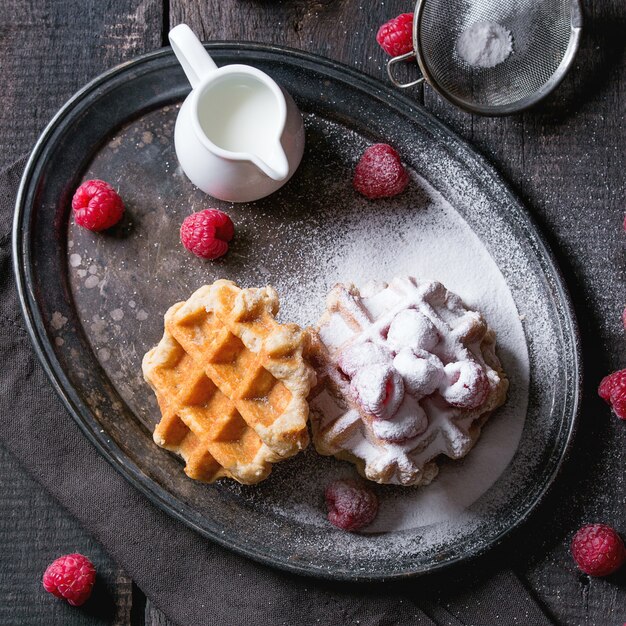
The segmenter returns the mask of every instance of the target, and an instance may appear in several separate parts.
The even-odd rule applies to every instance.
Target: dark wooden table
[[[619,318],[626,295],[623,219],[624,213],[624,133],[626,10],[623,0],[585,0],[585,37],[573,69],[555,95],[534,111],[503,119],[485,119],[458,112],[427,87],[413,92],[415,98],[483,152],[511,183],[545,231],[565,271],[583,331],[587,384],[581,424],[573,455],[551,497],[521,533],[493,558],[505,560],[527,581],[528,587],[557,624],[610,625],[626,622],[625,573],[604,581],[578,574],[572,564],[567,546],[572,533],[584,521],[604,521],[626,533],[624,474],[625,468],[626,425],[611,417],[594,393],[599,379],[608,370],[626,366],[626,340]],[[384,80],[384,55],[374,40],[378,25],[397,14],[413,9],[411,0],[109,0],[3,0],[0,21],[0,166],[6,166],[30,150],[40,131],[62,103],[91,78],[114,65],[167,44],[167,30],[181,22],[187,22],[204,40],[244,40],[278,43],[325,55]],[[84,530],[0,447],[0,624],[164,624],[168,623]],[[47,563],[59,554],[78,550],[94,558],[100,574],[98,610],[73,610],[40,591],[40,577]]]

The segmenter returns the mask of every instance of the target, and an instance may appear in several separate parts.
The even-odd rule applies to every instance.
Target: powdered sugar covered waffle
[[[336,285],[327,298],[327,309],[318,324],[315,360],[323,381],[311,403],[314,444],[319,453],[351,461],[365,477],[376,482],[406,485],[422,485],[430,483],[439,471],[435,458],[442,454],[454,459],[464,457],[477,441],[481,427],[491,412],[504,402],[508,383],[495,352],[495,335],[478,312],[468,309],[459,297],[446,289],[440,282],[395,277],[390,283],[370,283],[360,291],[353,285]]]

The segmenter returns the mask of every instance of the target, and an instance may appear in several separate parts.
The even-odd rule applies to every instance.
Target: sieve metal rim
[[[439,85],[435,78],[429,70],[424,58],[423,51],[419,34],[422,22],[424,7],[428,0],[417,0],[414,11],[413,30],[412,37],[413,51],[394,57],[387,62],[387,73],[392,83],[398,88],[405,89],[426,82],[442,97],[464,111],[484,116],[503,116],[521,112],[533,106],[545,98],[561,83],[572,64],[578,50],[582,34],[583,16],[581,0],[570,0],[571,18],[570,36],[567,48],[560,63],[550,78],[535,92],[514,102],[503,105],[480,105],[458,98]],[[397,81],[393,73],[393,66],[397,63],[415,58],[422,76],[408,83],[401,83]]]

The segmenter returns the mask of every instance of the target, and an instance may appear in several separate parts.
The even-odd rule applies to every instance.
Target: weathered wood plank
[[[103,71],[138,54],[162,46],[162,0],[109,0],[105,3],[94,0],[83,2],[76,0],[6,0],[2,5],[2,35],[0,39],[0,76],[2,80],[2,108],[0,112],[0,167],[7,165],[19,155],[29,150],[38,134],[56,111],[70,96],[88,81]]]
[[[192,2],[188,0],[170,0],[170,27],[182,22],[189,24],[204,41],[229,40],[252,41],[284,45],[316,53],[341,62],[378,77],[383,77],[387,57],[375,41],[376,32],[381,24],[402,12],[411,11],[413,3],[406,0],[384,0],[374,3],[359,2],[354,0],[280,0],[273,2],[241,2],[237,0],[210,0],[202,2]]]
[[[6,0],[2,6],[2,35],[0,39],[0,81],[3,85],[0,104],[0,167],[4,167],[31,148],[38,134],[63,102],[98,73],[137,54],[160,47],[162,34],[162,0],[111,0],[107,2],[67,0]],[[0,558],[0,624],[62,624],[66,626],[100,624],[127,626],[131,622],[132,583],[95,542],[41,487],[29,478],[6,452],[0,450],[0,540],[3,549]],[[47,564],[59,555],[74,551],[82,552],[93,560],[98,570],[98,581],[92,599],[81,609],[75,609],[41,590],[41,576]]]
[[[626,432],[593,397],[598,379],[607,369],[625,365],[626,345],[619,320],[624,290],[624,254],[618,243],[624,204],[622,173],[624,165],[623,125],[625,94],[623,43],[623,16],[619,0],[587,0],[586,36],[574,70],[553,98],[536,110],[513,118],[492,120],[468,116],[450,107],[426,88],[425,105],[478,147],[504,173],[544,227],[567,272],[582,323],[590,339],[586,342],[588,393],[577,448],[561,485],[576,484],[576,497],[564,486],[557,490],[524,535],[530,556],[516,556],[518,568],[560,623],[612,624],[625,605],[623,579],[602,581],[577,576],[571,564],[567,545],[569,534],[583,521],[604,521],[626,530],[623,500],[624,481]],[[3,4],[3,28],[0,43],[0,75],[3,85],[0,114],[0,167],[31,146],[40,129],[67,97],[100,71],[161,44],[163,10],[160,0],[111,0],[105,4],[72,0],[9,0]],[[11,547],[0,560],[0,606],[0,624],[39,623],[61,624],[130,623],[131,584],[86,533],[17,468],[13,460],[0,450],[0,544]],[[223,39],[262,41],[296,47],[325,55],[384,79],[384,56],[373,39],[381,22],[412,7],[408,0],[388,0],[369,7],[355,0],[277,0],[271,3],[235,0],[171,0],[169,27],[185,20],[206,40]],[[57,553],[82,550],[94,557],[106,583],[98,587],[112,594],[97,612],[73,610],[39,592],[39,575]],[[159,626],[169,623],[149,601],[143,618],[146,624]],[[603,271],[607,263],[616,268],[614,273]]]
[[[577,573],[568,550],[571,536],[582,523],[604,522],[626,532],[624,445],[626,441],[626,431],[597,398],[596,388],[603,375],[626,364],[626,341],[620,319],[626,288],[626,259],[624,253],[622,224],[626,202],[623,179],[626,150],[624,143],[624,104],[626,97],[624,74],[623,3],[618,0],[602,1],[585,1],[585,36],[574,67],[558,90],[544,103],[526,113],[503,119],[491,119],[468,115],[451,107],[427,86],[424,93],[425,105],[483,152],[501,170],[544,229],[567,277],[583,332],[586,384],[581,424],[574,452],[556,491],[531,522],[525,534],[526,546],[518,565],[535,592],[559,623],[597,625],[613,623],[626,607],[623,576],[607,580],[589,578]]]

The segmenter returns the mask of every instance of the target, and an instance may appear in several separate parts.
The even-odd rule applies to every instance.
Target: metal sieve
[[[579,44],[582,28],[582,12],[579,0],[418,0],[415,7],[413,29],[413,51],[388,60],[387,71],[391,80],[397,87],[405,88],[427,81],[440,95],[467,112],[493,116],[509,114],[527,109],[549,94],[561,81],[572,63]],[[475,23],[485,21],[499,23],[511,33],[513,41],[513,51],[506,60],[492,68],[473,68],[460,57],[456,50],[456,43],[461,34]],[[396,63],[416,58],[422,74],[420,78],[407,83],[400,83],[393,74]]]

